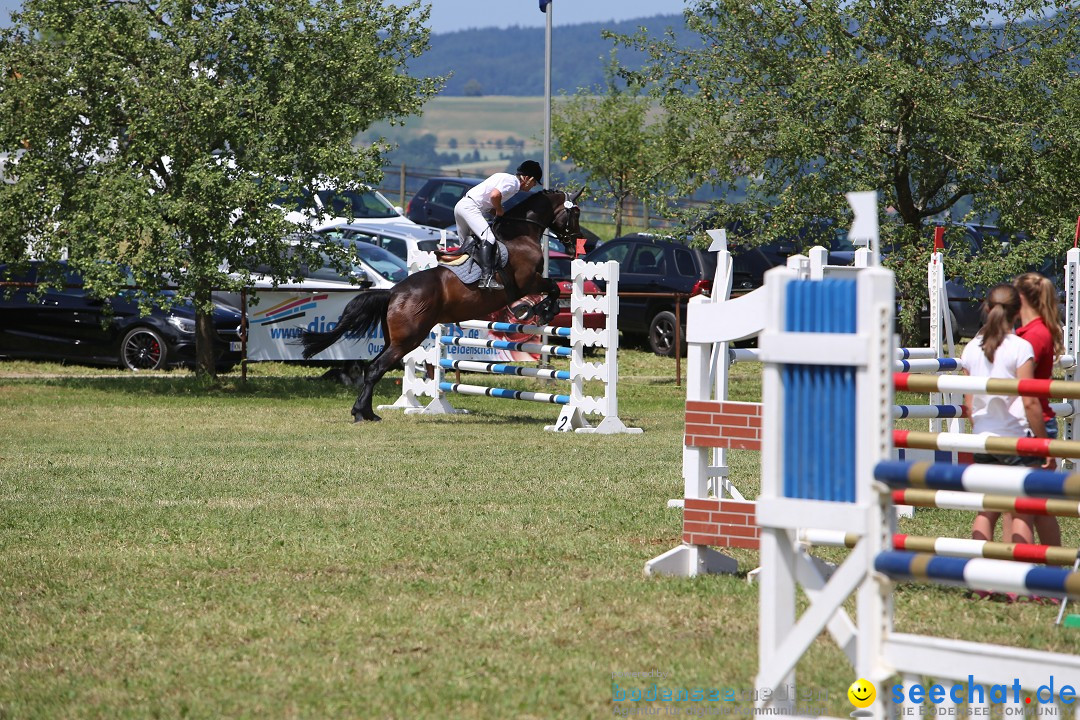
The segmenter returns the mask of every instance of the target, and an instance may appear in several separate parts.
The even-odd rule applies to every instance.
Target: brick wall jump
[[[758,549],[760,544],[760,530],[756,523],[755,503],[737,500],[712,498],[704,499],[685,498],[684,502],[683,517],[683,541],[688,544],[721,547],[731,547],[751,549]]]
[[[686,404],[686,419],[685,446],[756,450],[761,450],[761,403],[689,400]]]

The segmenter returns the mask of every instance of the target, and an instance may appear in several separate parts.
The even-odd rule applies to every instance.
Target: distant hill
[[[544,93],[545,29],[514,27],[506,29],[484,28],[431,35],[431,50],[408,63],[413,75],[435,76],[453,72],[441,94],[445,96],[487,95],[543,97]],[[615,23],[589,23],[552,27],[552,92],[572,94],[580,89],[603,85],[605,69],[613,42],[600,37],[603,29],[623,34],[631,34],[644,26],[652,36],[661,37],[667,28],[675,28],[680,39],[697,38],[685,30],[682,14],[656,16]],[[618,55],[620,62],[628,67],[639,67],[644,58],[642,54],[620,49]]]

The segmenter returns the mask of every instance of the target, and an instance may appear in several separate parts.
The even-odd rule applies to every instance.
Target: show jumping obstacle
[[[687,329],[688,353],[686,420],[682,471],[684,482],[683,499],[670,502],[683,507],[682,544],[646,562],[644,573],[686,576],[715,572],[736,572],[737,561],[713,548],[722,547],[758,549],[758,530],[754,520],[754,503],[746,499],[729,479],[726,454],[729,449],[760,450],[761,403],[728,401],[728,362],[758,359],[758,350],[729,347],[732,343],[757,336],[762,331],[766,297],[762,288],[732,299],[732,259],[723,229],[708,232],[715,242],[710,249],[717,251],[717,266],[712,298],[696,297],[689,301]],[[801,278],[850,277],[860,269],[876,264],[877,228],[873,194],[857,193],[851,195],[857,218],[849,235],[858,246],[854,267],[827,266],[824,262],[828,253],[822,248],[811,249],[810,256],[792,256],[787,266]],[[931,312],[940,314],[934,282],[945,282],[939,265],[928,265]],[[937,358],[943,353],[940,341],[931,345],[928,357]]]
[[[745,499],[727,476],[726,450],[731,449],[760,450],[761,404],[726,401],[728,363],[760,360],[759,349],[728,348],[730,342],[758,335],[762,325],[750,319],[763,317],[761,289],[730,301],[730,257],[720,242],[713,299],[694,298],[688,312],[688,371],[686,427],[683,456],[684,498],[669,503],[683,506],[683,544],[645,563],[645,574],[695,575],[704,572],[735,572],[735,561],[714,548],[758,549],[758,530],[754,520],[754,503]],[[931,393],[929,405],[893,405],[892,417],[931,419],[931,431],[947,429],[939,421],[952,421],[945,435],[907,434],[908,441],[897,442],[897,454],[907,459],[969,461],[973,452],[983,452],[988,444],[959,432],[963,410],[959,402],[970,381],[960,376],[911,377],[907,389]],[[942,357],[943,350],[954,353],[944,294],[944,275],[940,232],[926,272],[932,329],[929,348],[900,348],[894,351],[893,370],[928,372],[948,371],[957,366],[955,358]],[[1080,250],[1070,250],[1067,265],[1066,353],[1056,361],[1068,379],[1076,375],[1075,350],[1078,340],[1076,292]],[[856,255],[856,268],[824,266],[825,249],[813,248],[809,258],[794,256],[788,266],[801,278],[852,277],[857,268],[873,265],[872,255]],[[1062,426],[1061,439],[1055,443],[1054,457],[1070,458],[1080,456],[1077,446],[1059,444],[1072,438],[1076,412],[1074,403],[1050,403]],[[876,246],[876,225],[861,234]],[[993,452],[1015,452],[1018,443],[1007,439],[1005,449]],[[1049,392],[1057,397],[1065,397],[1056,383]],[[993,439],[989,444],[996,447],[1001,443]],[[860,237],[855,227],[851,237]]]
[[[561,405],[562,409],[554,425],[545,426],[546,430],[604,434],[641,433],[642,429],[627,427],[618,416],[617,384],[619,264],[613,260],[602,264],[575,260],[571,263],[572,289],[570,301],[572,323],[570,328],[466,320],[457,325],[463,330],[486,330],[528,335],[561,337],[568,340],[570,346],[502,340],[495,340],[449,335],[445,326],[437,326],[431,338],[405,358],[405,377],[402,394],[393,405],[379,408],[400,408],[409,414],[451,414],[462,412],[450,404],[446,395],[453,393]],[[453,347],[486,348],[569,358],[570,369],[565,371],[519,366],[506,363],[452,359],[446,351]],[[526,391],[446,381],[444,374],[453,371],[540,378],[570,382],[567,394]],[[584,283],[588,280],[603,280],[607,291],[603,296],[585,294]],[[603,362],[585,362],[585,349],[594,347],[606,350]],[[603,314],[605,324],[600,328],[586,328],[585,314]],[[597,396],[585,394],[585,382],[600,381],[604,394]],[[418,270],[435,260],[418,253],[410,258]],[[587,420],[586,415],[602,415],[603,419],[594,427]],[[433,398],[425,405],[419,398]]]
[[[893,581],[913,580],[961,585],[978,590],[1080,597],[1080,574],[1066,569],[981,557],[952,557],[904,550],[896,540],[892,487],[947,488],[935,491],[978,495],[989,490],[1025,501],[1030,493],[1054,497],[1041,502],[1075,502],[1080,496],[1080,476],[1024,468],[943,466],[892,462],[892,350],[893,280],[891,272],[869,267],[854,279],[806,281],[782,267],[766,274],[766,326],[758,339],[763,363],[762,488],[755,509],[761,532],[759,671],[756,681],[759,712],[794,713],[794,704],[781,689],[796,686],[795,668],[822,630],[828,629],[854,665],[853,677],[866,679],[878,686],[877,701],[867,708],[875,719],[896,716],[886,686],[897,674],[906,688],[928,677],[938,684],[963,686],[969,708],[995,699],[966,693],[971,685],[1021,687],[1029,697],[1053,680],[1056,692],[1066,685],[1080,689],[1080,657],[894,632],[892,608]],[[822,533],[843,534],[850,553],[827,579],[804,548],[809,538]],[[852,417],[854,431],[846,434],[819,420],[823,417]],[[837,305],[845,305],[853,295],[857,298],[843,323],[835,323]],[[901,715],[921,716],[922,708],[906,695]],[[797,617],[797,590],[801,586],[809,603]],[[935,712],[956,712],[955,704],[947,696]],[[844,603],[854,596],[857,624],[847,614]],[[1000,552],[1002,548],[986,545],[981,552]],[[1057,557],[1060,548],[1043,554]]]

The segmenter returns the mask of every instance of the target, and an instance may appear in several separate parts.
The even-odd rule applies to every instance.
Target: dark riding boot
[[[495,276],[496,269],[497,247],[495,243],[481,242],[478,254],[478,259],[481,269],[481,278],[478,285],[479,288],[494,289],[503,289],[504,285],[500,284]]]

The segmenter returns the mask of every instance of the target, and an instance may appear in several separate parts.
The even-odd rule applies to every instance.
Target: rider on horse
[[[482,288],[499,289],[504,288],[494,276],[497,253],[494,234],[491,228],[491,219],[503,216],[503,202],[517,193],[530,190],[542,182],[542,167],[534,160],[526,160],[519,165],[514,176],[508,173],[496,173],[472,188],[455,205],[455,217],[459,235],[464,243],[471,234],[478,238],[478,250],[473,256],[480,266],[482,275],[478,287]]]

